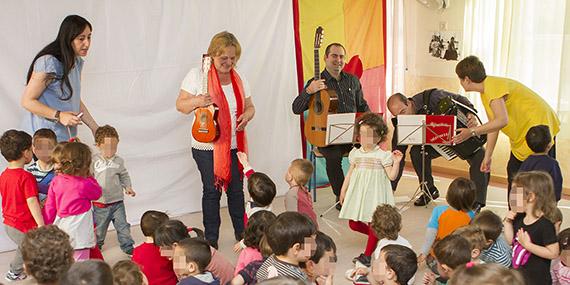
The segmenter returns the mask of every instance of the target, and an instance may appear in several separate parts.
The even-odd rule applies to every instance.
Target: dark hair
[[[391,269],[396,273],[397,279],[398,284],[408,284],[408,282],[415,274],[417,270],[417,259],[416,255],[413,250],[405,246],[393,244],[391,244],[383,247],[381,251],[384,253],[384,256],[387,266]]]
[[[409,99],[404,95],[401,93],[396,93],[389,97],[389,98],[387,102],[387,105],[393,104],[391,103],[395,100],[396,100],[405,104],[405,105],[409,105],[408,104]],[[396,113],[395,115],[397,115]]]
[[[204,240],[200,239],[192,238],[187,238],[178,242],[177,247],[183,250],[184,254],[187,263],[192,262],[196,262],[197,266],[200,273],[203,273],[209,264],[211,260],[211,255],[212,255],[210,246],[208,242]]]
[[[561,251],[570,249],[570,228],[569,228],[562,230],[558,235],[558,239],[560,250]]]
[[[62,80],[64,84],[61,84],[62,97],[59,98],[65,101],[70,99],[73,95],[73,90],[68,77],[69,73],[74,66],[76,55],[73,49],[72,42],[78,36],[88,27],[92,31],[92,25],[83,17],[76,15],[69,15],[61,23],[58,34],[55,40],[43,48],[34,58],[29,68],[27,75],[26,83],[29,83],[33,72],[36,60],[42,56],[47,55],[52,55],[63,64],[63,73],[62,78],[57,78],[58,80]],[[64,83],[70,92],[69,96],[65,96]],[[48,80],[54,79],[55,74],[53,74]]]
[[[538,125],[530,128],[527,132],[525,137],[528,147],[535,153],[542,153],[546,151],[552,139],[550,132],[549,127],[545,125]]]
[[[54,145],[57,144],[57,137],[54,131],[50,129],[46,128],[42,128],[35,131],[35,132],[32,138],[33,143],[35,144],[36,140],[42,138],[49,139],[53,141]]]
[[[188,230],[189,236],[191,232],[195,233],[196,237],[194,237],[190,236],[193,238],[205,239],[204,231],[198,228],[194,227],[189,227]]]
[[[370,225],[376,235],[379,239],[386,238],[390,240],[396,240],[402,227],[401,219],[401,215],[395,207],[388,204],[382,204],[377,206],[375,211],[373,214],[372,220]]]
[[[331,237],[324,233],[320,231],[317,231],[316,236],[316,249],[314,253],[309,259],[315,263],[319,263],[319,262],[324,255],[326,251],[333,251],[335,261],[335,263],[337,258],[336,253],[336,249],[337,251],[336,245]]]
[[[0,151],[3,157],[9,162],[18,160],[23,157],[24,151],[31,149],[32,143],[32,138],[27,132],[12,129],[3,133],[3,134],[0,138]]]
[[[290,171],[291,175],[293,179],[297,184],[302,186],[307,184],[314,170],[313,164],[309,160],[305,159],[296,159],[291,162]]]
[[[119,139],[119,137],[118,133],[115,128],[109,125],[106,125],[98,127],[95,133],[95,143],[98,145],[103,144],[105,138],[114,138]]]
[[[332,43],[327,46],[325,50],[325,56],[328,56],[330,52],[331,47],[335,46],[340,47],[341,47],[344,51],[346,55],[346,50],[344,46],[342,44],[335,42],[336,43]]]
[[[144,213],[141,218],[140,226],[144,236],[149,237],[153,236],[156,229],[161,225],[169,220],[169,218],[167,214],[163,212],[153,210],[149,210]]]
[[[103,261],[99,260],[87,260],[83,261],[74,263],[60,281],[59,285],[106,285],[113,284],[113,276],[111,268],[108,264]]]
[[[436,243],[434,249],[434,253],[437,260],[440,264],[444,264],[448,266],[452,269],[454,269],[461,265],[468,263],[471,259],[471,246],[469,242],[463,237],[459,235],[451,234]]]
[[[187,227],[179,220],[169,220],[161,225],[155,230],[154,235],[154,241],[155,245],[159,246],[171,246],[175,243],[177,243],[183,239],[190,238]]]
[[[475,83],[480,83],[484,81],[486,77],[485,69],[483,63],[477,57],[472,55],[467,57],[462,60],[457,64],[455,69],[456,73],[460,79],[463,79],[468,76],[470,80]]]
[[[90,175],[90,169],[92,158],[92,154],[90,148],[86,145],[80,142],[69,142],[63,146],[60,157],[61,169],[60,169],[62,173],[70,175],[86,177]]]
[[[482,284],[489,285],[501,285],[505,284],[514,285],[523,285],[527,284],[521,272],[514,269],[510,269],[495,263],[489,263],[485,264],[480,264],[469,267],[465,266],[456,269],[447,284],[452,285],[478,285]]]
[[[476,186],[474,182],[466,178],[462,177],[458,177],[452,181],[448,188],[446,199],[447,203],[452,207],[457,210],[462,211],[468,211],[472,210],[475,200],[476,190]]]
[[[248,191],[250,196],[259,206],[263,207],[267,206],[271,204],[276,194],[276,186],[269,176],[263,173],[259,172],[254,172],[248,179]]]
[[[379,114],[371,112],[367,112],[363,114],[358,118],[358,122],[356,125],[356,133],[360,138],[360,131],[362,126],[365,125],[372,129],[375,135],[380,139],[379,142],[384,141],[387,136],[388,132],[388,128],[382,117]]]
[[[275,214],[269,211],[262,210],[255,213],[249,217],[247,226],[244,232],[244,244],[248,247],[260,249],[260,241],[263,236],[271,224],[275,222],[276,218]]]
[[[121,260],[116,263],[112,268],[114,283],[113,285],[142,285],[144,281],[144,275],[140,268],[137,264],[130,260]]]
[[[484,210],[475,216],[471,224],[478,226],[483,232],[486,240],[491,240],[494,242],[498,239],[501,233],[502,233],[503,225],[501,218],[490,210]]]
[[[310,218],[303,214],[296,212],[284,212],[278,215],[276,220],[269,228],[266,234],[267,240],[274,254],[279,255],[283,255],[287,253],[289,249],[293,247],[296,243],[303,244],[305,243],[305,238],[312,236],[316,233],[316,228]]]
[[[68,271],[73,263],[73,254],[74,250],[70,243],[69,235],[54,225],[48,225],[28,231],[25,235],[20,247],[26,271],[35,278],[38,283],[50,283],[58,281],[63,274]]]

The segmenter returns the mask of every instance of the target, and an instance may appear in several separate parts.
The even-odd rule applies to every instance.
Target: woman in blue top
[[[77,135],[77,125],[85,123],[94,134],[98,126],[81,99],[81,72],[84,60],[80,57],[86,56],[90,46],[92,26],[85,18],[75,15],[70,15],[63,20],[56,39],[45,47],[36,55],[29,68],[27,76],[27,84],[22,97],[21,103],[24,108],[29,111],[24,121],[24,129],[31,133],[42,128],[49,128],[56,133],[58,141],[66,141]]]

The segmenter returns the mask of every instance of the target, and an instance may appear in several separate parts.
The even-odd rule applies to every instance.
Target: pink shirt
[[[220,280],[220,284],[225,284],[229,282],[233,279],[234,267],[229,261],[214,248],[210,247],[212,253],[211,260],[205,270],[209,271],[216,277]]]
[[[318,228],[317,216],[314,210],[313,205],[312,198],[308,190],[305,186],[292,186],[286,194],[285,205],[286,211],[292,211],[307,215],[313,222],[316,227]]]
[[[236,266],[234,273],[234,276],[238,274],[241,270],[251,262],[254,261],[258,260],[262,260],[263,258],[259,250],[251,247],[246,247],[246,248],[242,250],[238,258]]]
[[[102,189],[93,177],[83,177],[64,174],[58,174],[53,179],[48,190],[48,194],[43,211],[44,218],[46,224],[52,224],[57,216],[63,218],[77,215],[90,211],[92,206],[91,202],[98,199],[102,193]]]
[[[561,259],[556,259],[552,261],[551,274],[553,285],[566,285],[570,284],[570,267],[564,266],[560,260]]]

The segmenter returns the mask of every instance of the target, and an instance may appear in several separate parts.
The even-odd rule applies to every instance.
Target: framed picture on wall
[[[457,61],[460,57],[460,45],[462,41],[461,36],[461,32],[447,31],[440,31],[436,32],[433,32],[430,40],[428,44],[428,54],[432,57],[437,58],[442,60],[453,61]]]

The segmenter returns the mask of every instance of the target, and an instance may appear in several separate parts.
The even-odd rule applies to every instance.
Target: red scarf
[[[213,64],[208,75],[208,90],[213,102],[218,106],[218,115],[217,120],[220,133],[218,138],[214,143],[213,157],[214,163],[214,172],[215,188],[226,191],[231,179],[231,124],[231,116],[228,104],[219,79],[217,71]],[[245,100],[242,81],[237,72],[236,73],[233,68],[230,72],[232,86],[237,106],[236,121],[243,113],[245,109]],[[245,131],[236,131],[237,146],[237,150],[243,152],[247,152],[247,143]],[[240,174],[242,171],[242,166],[239,164]]]

